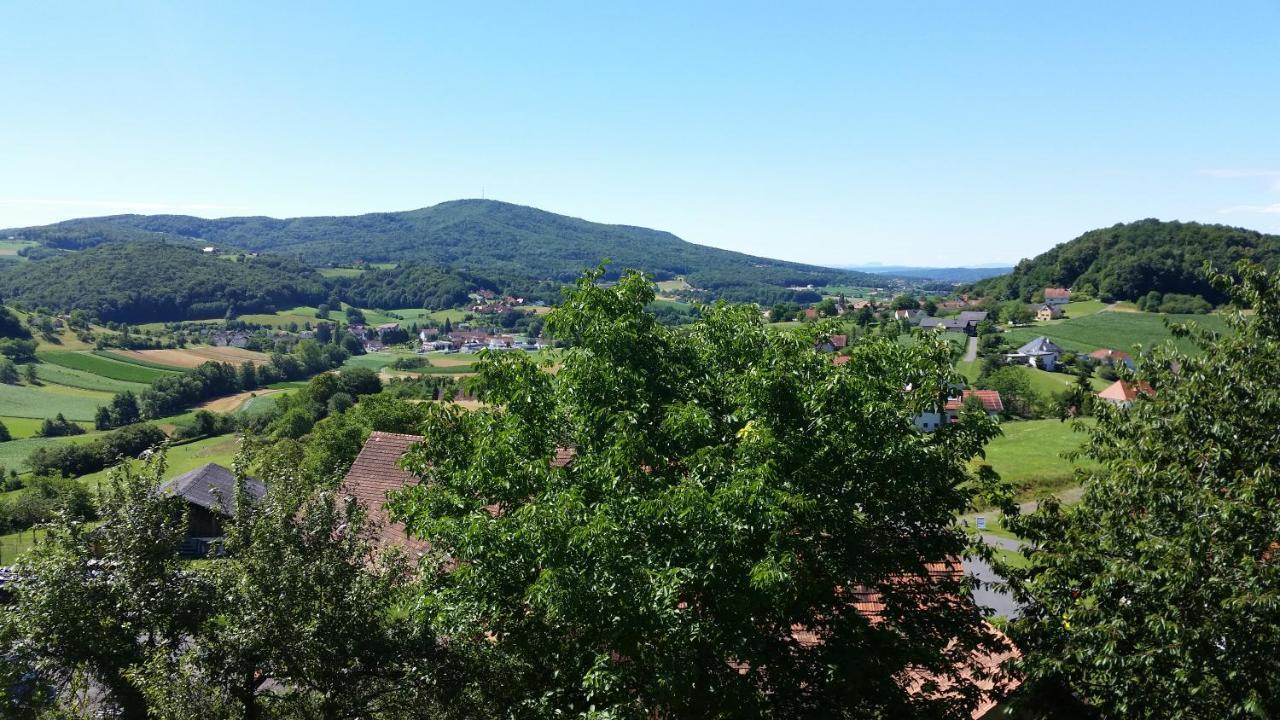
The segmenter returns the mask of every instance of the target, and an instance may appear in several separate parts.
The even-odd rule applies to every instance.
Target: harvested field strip
[[[246,361],[251,361],[258,365],[268,364],[270,357],[265,354],[233,347],[195,347],[197,348],[154,350],[122,350],[110,351],[110,357],[126,362],[133,363],[147,367],[156,367],[177,370],[191,369],[211,361],[239,365]]]
[[[172,368],[161,369],[145,367],[96,353],[64,351],[39,352],[38,357],[44,362],[53,364],[115,380],[137,383],[148,384],[159,378],[172,374],[176,371]]]

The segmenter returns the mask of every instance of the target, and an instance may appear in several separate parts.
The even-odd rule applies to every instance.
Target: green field
[[[209,438],[169,448],[166,455],[167,464],[166,479],[194,469],[210,462],[217,463],[230,468],[238,448],[238,438],[233,434]],[[79,479],[92,489],[107,478],[110,468],[83,476]]]
[[[25,240],[12,240],[4,239],[0,241],[0,256],[11,257],[19,261],[25,261],[28,259],[17,254],[20,250],[38,245],[36,242]]]
[[[89,432],[83,435],[67,437],[45,438],[31,437],[0,443],[0,467],[7,469],[15,469],[21,472],[27,472],[26,460],[32,451],[39,447],[62,444],[86,442],[100,436],[102,432]]]
[[[1147,348],[1173,337],[1163,322],[1167,319],[1172,322],[1194,322],[1207,329],[1221,331],[1226,329],[1224,321],[1218,315],[1165,315],[1146,313],[1104,311],[1078,318],[1072,318],[1038,326],[1015,328],[1006,331],[1005,336],[1011,346],[1015,348],[1042,335],[1046,336],[1065,349],[1076,352],[1090,352],[1097,349],[1108,348],[1132,352],[1135,345],[1140,344]],[[1177,343],[1184,350],[1192,349],[1191,343],[1180,339]]]
[[[1025,366],[1012,366],[1028,377],[1032,388],[1037,393],[1046,397],[1059,394],[1073,386],[1076,382],[1076,378],[1073,374],[1061,373],[1054,373]],[[1090,383],[1095,391],[1104,389],[1112,383],[1095,376],[1090,379]]]
[[[1094,314],[1103,311],[1107,306],[1107,304],[1097,300],[1083,300],[1085,301],[1071,302],[1065,304],[1062,308],[1067,317],[1072,319],[1079,318]]]
[[[97,407],[110,401],[114,394],[50,384],[37,387],[22,385],[0,385],[0,416],[39,418],[52,417],[59,413],[72,420],[93,421]]]
[[[37,376],[41,382],[50,383],[71,387],[115,393],[127,391],[140,392],[149,386],[144,383],[117,380],[81,370],[77,370],[61,365],[46,362],[35,364]]]
[[[300,329],[307,323],[314,325],[322,319],[316,317],[317,307],[311,306],[300,306],[268,314],[262,313],[241,315],[237,319],[250,323],[277,328],[283,328],[288,326],[295,322]],[[330,316],[335,319],[341,318],[341,312],[334,310]]]
[[[42,419],[10,416],[0,417],[0,422],[2,422],[9,431],[12,438],[17,439],[33,437],[41,427],[42,423]]]
[[[343,363],[343,367],[362,367],[377,371],[388,366],[403,355],[390,352],[375,352],[362,355],[354,355],[350,357]]]
[[[1000,426],[1004,434],[988,444],[986,461],[1006,480],[1013,483],[1021,497],[1029,499],[1041,493],[1056,491],[1074,484],[1074,463],[1062,457],[1063,453],[1079,449],[1086,439],[1086,434],[1075,430],[1076,423],[1048,419],[1006,422]]]
[[[150,367],[121,358],[95,352],[57,351],[38,352],[39,359],[45,362],[105,378],[132,383],[148,384],[161,377],[169,376],[178,373],[177,369],[158,369],[163,366]]]
[[[322,276],[327,278],[344,277],[357,277],[366,271],[362,269],[352,268],[319,268],[318,273]]]

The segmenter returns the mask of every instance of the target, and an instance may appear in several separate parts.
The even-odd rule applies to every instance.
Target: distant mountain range
[[[1010,266],[992,265],[984,265],[964,267],[924,267],[892,265],[868,264],[866,265],[840,266],[845,269],[867,273],[900,277],[958,283],[972,282],[1009,273],[1014,269]]]
[[[644,270],[661,280],[682,276],[694,287],[709,291],[709,296],[769,303],[795,298],[786,287],[833,285],[888,286],[881,275],[770,259],[690,243],[670,233],[634,226],[603,224],[492,200],[458,200],[416,210],[349,216],[279,219],[256,217],[209,219],[177,215],[122,215],[71,220],[50,225],[0,231],[4,234],[38,242],[48,248],[79,250],[110,242],[158,240],[288,256],[317,266],[414,261],[497,279],[520,278],[566,282],[609,258],[611,276],[629,268]]]

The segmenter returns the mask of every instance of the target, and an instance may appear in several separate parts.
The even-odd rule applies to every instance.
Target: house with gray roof
[[[1049,371],[1054,371],[1060,355],[1065,351],[1045,336],[1040,336],[1022,346],[1016,351],[1005,356],[1006,360],[1011,364],[1021,364],[1039,368]]]

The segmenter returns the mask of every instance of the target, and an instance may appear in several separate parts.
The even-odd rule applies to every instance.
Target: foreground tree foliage
[[[154,492],[164,474],[163,456],[115,468],[102,502],[103,526],[91,533],[80,523],[59,522],[19,565],[14,603],[0,622],[6,678],[37,677],[26,711],[78,717],[109,709],[126,718],[447,718],[468,716],[472,707],[465,696],[450,689],[463,687],[462,677],[482,679],[478,669],[465,667],[431,637],[429,626],[413,610],[409,571],[402,560],[374,554],[360,507],[309,489],[320,483],[300,471],[301,451],[295,448],[264,464],[263,474],[272,489],[264,500],[251,505],[241,489],[235,499],[237,518],[226,539],[227,557],[192,567],[178,558],[186,527],[182,502]]]
[[[1155,391],[1125,411],[1100,403],[1086,454],[1100,465],[1085,475],[1085,492],[1078,505],[1066,509],[1053,502],[1016,523],[1017,532],[1038,545],[1026,570],[1006,569],[1028,610],[1012,627],[1015,639],[1027,654],[1025,666],[1033,679],[1061,680],[1113,716],[1129,718],[1247,718],[1280,716],[1280,441],[1280,366],[1274,360],[1280,352],[1280,278],[1256,267],[1240,265],[1238,279],[1215,275],[1215,286],[1241,308],[1253,308],[1252,317],[1236,311],[1226,317],[1233,332],[1222,336],[1182,328],[1203,351],[1193,355],[1159,347],[1140,366],[1138,376]]]
[[[954,379],[945,342],[908,347],[880,339],[860,344],[843,367],[813,351],[814,336],[767,331],[754,307],[713,306],[689,329],[665,328],[643,309],[654,298],[651,282],[629,273],[613,288],[598,288],[596,274],[582,278],[546,326],[573,345],[554,374],[517,352],[485,356],[479,364],[478,389],[489,407],[472,413],[447,404],[428,407],[424,443],[405,463],[427,481],[400,496],[394,506],[447,561],[427,583],[425,603],[452,642],[470,645],[507,669],[500,684],[487,688],[507,716],[619,718],[688,717],[968,717],[979,696],[973,650],[1001,648],[970,603],[963,579],[949,576],[918,583],[928,564],[965,553],[967,541],[953,520],[979,486],[965,468],[997,428],[978,412],[932,435],[913,431],[912,416],[943,398]],[[876,621],[852,606],[862,589],[880,592],[886,605]],[[927,676],[924,692],[908,692],[909,678]]]

